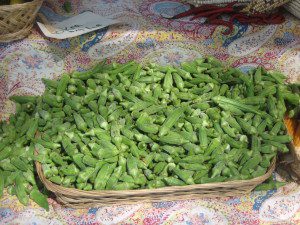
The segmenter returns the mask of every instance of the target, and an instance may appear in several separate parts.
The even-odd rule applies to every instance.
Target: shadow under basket
[[[33,0],[33,1],[20,4],[8,5],[0,6],[0,42],[9,42],[19,40],[24,38],[28,36],[33,26],[38,12],[44,0]]]
[[[276,159],[275,157],[265,175],[248,180],[238,180],[225,182],[200,184],[181,186],[172,186],[154,189],[123,190],[121,191],[109,190],[85,191],[73,188],[67,188],[53,183],[46,179],[42,170],[42,165],[38,162],[36,162],[37,173],[40,179],[47,189],[55,194],[60,203],[66,206],[74,208],[85,208],[121,204],[134,204],[148,202],[157,202],[162,201],[181,200],[194,199],[206,197],[224,197],[244,195],[251,192],[257,185],[263,182],[270,177],[275,168]]]

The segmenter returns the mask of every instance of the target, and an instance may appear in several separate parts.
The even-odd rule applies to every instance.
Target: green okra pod
[[[223,161],[219,161],[212,169],[211,179],[212,178],[214,178],[220,175],[225,166],[225,165]]]
[[[92,176],[95,171],[95,168],[91,167],[86,167],[86,168],[79,172],[78,175],[76,182],[77,181],[79,183],[86,183],[91,176]]]
[[[257,177],[262,176],[266,173],[267,169],[260,166],[258,166],[255,170],[255,171],[250,174],[254,177]]]
[[[178,120],[184,113],[185,112],[185,108],[178,108],[174,110],[172,114],[170,114],[164,122],[159,132],[159,135],[160,137],[166,135],[172,126],[176,125],[175,124]]]
[[[262,133],[261,135],[262,139],[267,140],[268,140],[280,143],[289,143],[293,140],[292,139],[289,135],[271,135],[266,133]]]
[[[1,160],[0,167],[5,171],[15,171],[18,169],[10,162],[12,161],[8,158]]]
[[[31,199],[47,211],[49,211],[49,206],[46,196],[44,195],[36,189],[32,189],[29,196],[30,196],[30,200]]]
[[[261,162],[262,158],[259,152],[258,152],[256,153],[255,153],[253,157],[246,162],[243,166],[241,170],[241,173],[246,175],[247,174],[249,173],[249,170],[254,169],[255,169],[257,165]]]
[[[70,80],[70,79],[69,75],[65,74],[63,74],[61,78],[58,82],[57,88],[56,91],[56,95],[58,96],[62,96],[62,94],[66,91],[68,84]]]
[[[173,170],[175,174],[187,184],[194,184],[193,176],[194,172],[189,170],[185,170],[177,168],[174,168]]]
[[[75,164],[82,170],[86,168],[85,163],[84,165],[83,160],[84,154],[78,153],[76,154],[74,154],[72,158]]]
[[[34,96],[12,96],[8,98],[10,99],[10,100],[15,102],[16,103],[23,104],[27,103],[31,103],[35,104],[36,102],[36,98],[38,97]]]
[[[287,183],[283,182],[276,181],[272,181],[268,183],[264,183],[257,186],[254,190],[257,191],[264,191],[278,189],[280,187],[285,185]]]
[[[10,146],[5,147],[3,150],[0,151],[0,161],[1,161],[7,158],[12,154],[12,150]]]
[[[173,86],[173,80],[171,70],[169,69],[166,74],[164,78],[163,87],[164,91],[165,90],[168,94]]]
[[[26,192],[25,187],[25,181],[22,175],[20,174],[16,177],[15,182],[15,187],[16,195],[18,199],[23,205],[27,206],[29,202],[29,198]]]
[[[5,179],[4,172],[0,170],[0,178],[1,176],[0,185],[0,198],[2,198],[5,184]]]
[[[210,159],[210,157],[209,156],[201,155],[190,155],[192,156],[187,156],[180,159],[180,162],[185,163],[202,163]]]
[[[33,139],[37,131],[38,127],[38,119],[33,119],[31,126],[27,131],[26,134],[27,138],[31,140]]]
[[[123,183],[119,183],[114,186],[114,190],[130,190],[134,188],[135,186],[135,184],[133,183],[121,182]]]
[[[277,147],[267,144],[266,145],[262,145],[260,149],[260,152],[262,153],[269,154],[267,153],[272,153],[276,152],[277,148]]]
[[[116,167],[110,178],[109,178],[107,182],[106,189],[114,189],[115,185],[116,186],[119,179],[122,173],[122,166],[117,166],[119,167]]]
[[[86,123],[81,116],[82,115],[77,114],[79,113],[75,113],[73,114],[75,121],[76,124],[78,129],[84,132],[87,130],[87,125]]]
[[[172,177],[164,177],[163,179],[166,183],[167,185],[172,186],[184,186],[185,184],[186,183],[176,178]]]
[[[131,155],[129,155],[127,159],[127,169],[129,174],[135,178],[136,176],[137,178],[138,172],[138,166],[137,159]]]
[[[255,134],[257,131],[257,129],[243,119],[239,118],[237,118],[237,121],[240,125],[243,131],[251,135]]]
[[[120,176],[119,180],[125,182],[130,183],[134,183],[135,182],[133,177],[129,175],[125,172]]]
[[[184,148],[187,152],[188,150],[188,155],[190,155],[202,153],[204,152],[204,149],[200,149],[202,148],[198,145],[191,143],[186,143],[181,146]]]
[[[96,190],[100,190],[105,189],[106,184],[107,186],[107,181],[108,181],[112,173],[116,166],[116,163],[112,164],[107,164],[109,163],[105,164],[104,164],[99,171],[95,180],[94,187]]]
[[[205,149],[204,156],[210,156],[211,154],[214,150],[215,149],[221,145],[221,139],[219,138],[215,138],[209,143],[211,144],[209,144],[207,149]]]
[[[165,144],[178,145],[182,145],[189,142],[189,141],[183,138],[180,134],[173,132],[169,132],[168,134],[159,138],[159,141]]]
[[[18,169],[25,172],[29,169],[26,163],[18,157],[13,158],[11,160],[11,164],[12,164]]]
[[[184,169],[194,171],[206,170],[207,168],[206,166],[196,163],[193,164],[189,163],[179,163],[179,167],[180,166]]]
[[[150,120],[149,122],[149,115],[145,114],[147,113],[142,113],[139,117],[136,122],[137,127],[142,131],[146,133],[154,134],[158,133],[159,129],[159,126],[155,124],[152,124]]]
[[[158,162],[154,167],[153,172],[158,175],[159,174],[160,174],[167,165],[167,163],[165,162]]]

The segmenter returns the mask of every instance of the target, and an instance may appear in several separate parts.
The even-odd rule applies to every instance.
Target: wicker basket
[[[300,19],[300,0],[294,0],[288,3],[284,6],[286,10],[287,10],[295,16]]]
[[[111,190],[95,191],[85,191],[72,188],[67,188],[50,182],[44,175],[41,164],[37,161],[35,162],[38,175],[41,181],[47,189],[55,194],[60,203],[66,206],[74,208],[84,208],[120,204],[132,204],[146,202],[153,202],[173,200],[179,200],[194,199],[206,197],[224,197],[245,195],[251,192],[255,187],[263,182],[270,177],[276,166],[276,159],[275,157],[265,175],[248,180],[240,180],[215,183],[189,185],[185,186],[174,186],[154,189],[150,189],[115,191]],[[295,160],[289,169],[294,173],[298,172],[299,180],[300,178],[300,125],[299,121],[286,117],[284,120],[285,125],[289,134],[293,137],[293,141],[289,145],[292,154]]]
[[[44,0],[33,0],[33,1],[21,4],[8,5],[0,6],[0,42],[8,42],[18,40],[23,38],[29,35],[30,31],[33,26],[37,13],[41,6]]]
[[[41,181],[49,191],[53,192],[56,196],[58,201],[63,205],[74,208],[85,208],[109,205],[122,204],[132,204],[146,202],[153,202],[173,200],[179,200],[194,199],[206,197],[224,197],[245,195],[249,193],[258,185],[270,177],[275,168],[276,163],[276,159],[275,157],[265,175],[249,180],[240,180],[224,182],[203,184],[199,184],[183,186],[174,186],[155,189],[150,189],[115,191],[110,190],[96,191],[85,191],[72,188],[67,188],[53,183],[46,179],[42,170],[42,166],[39,162],[35,162],[38,175]],[[290,145],[291,153],[295,154],[295,149],[298,149],[298,160],[296,166],[299,170],[300,156],[300,124],[298,124],[298,132],[296,128],[298,121],[286,118],[285,123],[289,134],[293,137],[293,141]]]
[[[116,191],[107,190],[99,191],[86,191],[70,188],[62,187],[47,180],[43,173],[41,164],[36,161],[36,167],[38,175],[40,179],[47,189],[55,194],[59,202],[66,206],[74,208],[83,208],[119,204],[132,204],[146,202],[156,202],[166,200],[180,200],[193,199],[207,197],[223,197],[243,195],[249,193],[259,184],[265,181],[271,175],[275,168],[276,160],[274,158],[269,169],[265,175],[249,180],[241,180],[216,183],[201,184],[182,186],[174,186],[155,189],[148,189]]]
[[[184,0],[182,1],[196,6],[199,6],[203,4],[220,4],[233,2],[237,2],[241,3],[246,4],[245,8],[241,11],[249,14],[260,13],[264,13],[269,12],[285,4],[291,0]]]
[[[233,2],[244,3],[248,3],[252,1],[250,0],[184,0],[182,1],[190,4],[191,4],[195,6],[199,6],[203,4],[224,4]]]

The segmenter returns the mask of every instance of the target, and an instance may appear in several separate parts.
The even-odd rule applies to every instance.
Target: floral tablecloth
[[[189,8],[175,0],[146,0],[142,1],[122,0],[72,0],[73,9],[72,13],[67,15],[62,8],[63,0],[46,0],[41,10],[49,20],[58,21],[83,11],[89,10],[107,17],[117,19],[124,22],[122,25],[114,26],[67,40],[53,40],[45,38],[36,27],[30,36],[24,40],[8,44],[0,44],[0,118],[4,119],[15,110],[12,102],[8,101],[8,97],[15,94],[28,94],[35,95],[43,93],[42,77],[57,78],[64,72],[76,70],[85,70],[105,58],[111,61],[125,62],[133,59],[142,62],[152,61],[164,64],[170,63],[175,64],[205,55],[213,55],[231,65],[246,71],[250,68],[262,65],[269,69],[277,69],[287,74],[289,82],[300,82],[300,21],[286,13],[286,22],[281,25],[259,26],[250,26],[236,23],[234,32],[227,36],[221,35],[225,28],[205,25],[203,18],[192,22],[188,19],[168,20],[161,17],[162,13],[176,12],[184,7]],[[0,224],[150,224],[252,224],[300,224],[300,187],[294,183],[290,183],[284,187],[277,190],[263,192],[254,192],[249,195],[233,198],[206,198],[195,200],[166,202],[85,209],[77,210],[62,207],[52,199],[48,199],[51,205],[49,213],[32,203],[26,207],[22,206],[17,199],[6,194],[0,201]],[[274,176],[279,179],[278,175]]]

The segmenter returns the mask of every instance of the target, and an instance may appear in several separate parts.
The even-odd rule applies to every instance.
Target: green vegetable
[[[262,113],[252,106],[247,105],[243,103],[239,102],[236,100],[229,99],[221,96],[216,96],[215,98],[214,96],[212,100],[218,104],[228,104],[228,106],[232,107],[245,112],[251,112],[256,114],[261,115]]]
[[[30,198],[40,206],[45,209],[47,210],[45,211],[49,211],[49,205],[46,197],[36,189],[33,189],[30,193]]]
[[[111,176],[107,182],[106,189],[114,189],[115,185],[116,186],[119,179],[122,173],[122,166],[119,166],[118,168],[117,166]]]
[[[66,90],[67,87],[70,79],[70,76],[66,74],[63,74],[61,78],[58,83],[56,93],[57,96],[62,96],[62,95]]]
[[[208,144],[208,140],[206,130],[206,128],[202,127],[200,127],[199,130],[199,137],[200,147],[203,149],[207,148]]]
[[[185,184],[186,183],[176,178],[172,177],[166,177],[162,179],[164,179],[164,181],[168,184],[166,185],[173,186],[184,186]]]
[[[65,1],[65,3],[63,5],[64,10],[68,13],[70,13],[72,11],[72,7],[71,2],[67,1]]]
[[[11,164],[13,165],[20,170],[25,172],[29,169],[26,163],[23,161],[18,157],[14,158],[11,159]]]
[[[117,164],[110,164],[106,163],[108,164],[104,164],[99,171],[95,180],[94,187],[95,190],[100,190],[105,189],[105,187],[116,165]]]
[[[175,169],[173,170],[175,174],[187,184],[194,184],[193,176],[194,172],[189,170],[185,170],[177,168],[173,168]]]
[[[180,134],[173,132],[168,132],[170,133],[166,135],[159,138],[160,142],[161,142],[165,144],[178,145],[182,145],[189,142],[187,141],[189,140],[184,139]]]
[[[185,110],[185,108],[177,108],[179,109],[175,109],[173,113],[167,117],[167,118],[162,125],[160,131],[159,130],[159,135],[160,137],[166,135],[168,132],[174,125],[183,114]]]
[[[4,172],[2,171],[0,171],[0,178],[1,176],[0,185],[0,199],[3,195],[3,192],[5,184],[5,179]]]
[[[92,176],[96,169],[91,167],[87,167],[84,169],[80,172],[79,172],[77,180],[78,183],[86,183],[91,176]]]
[[[76,113],[74,113],[74,118],[78,129],[82,131],[86,131],[87,129],[87,125],[86,123],[80,115]]]
[[[20,174],[16,176],[15,183],[16,181],[15,187],[16,195],[18,199],[23,205],[27,206],[29,202],[29,198],[26,192],[25,187],[25,182],[22,176]]]
[[[0,152],[0,161],[1,161],[7,158],[11,155],[12,151],[11,147],[8,146],[6,147],[2,150]]]
[[[269,182],[258,185],[254,190],[257,191],[264,191],[277,189],[282,186],[286,185],[286,183],[285,182],[273,181],[269,181]]]
[[[31,103],[35,104],[36,102],[36,96],[13,96],[9,97],[10,100],[20,104]]]
[[[46,201],[40,194],[33,192],[39,183],[34,176],[33,160],[40,161],[45,176],[51,182],[70,188],[77,188],[83,190],[115,190],[153,188],[175,185],[198,184],[234,180],[249,179],[265,174],[277,152],[288,152],[287,144],[291,141],[291,137],[287,135],[283,120],[286,113],[291,116],[295,115],[299,107],[299,87],[285,84],[283,75],[275,71],[268,72],[260,66],[246,75],[237,69],[226,67],[212,56],[188,62],[182,63],[181,67],[163,66],[152,63],[144,66],[133,62],[122,64],[114,63],[107,65],[102,63],[87,71],[63,74],[58,81],[44,79],[45,93],[40,96],[14,96],[10,98],[16,103],[16,114],[10,116],[9,121],[0,123],[0,173],[4,173],[3,185],[0,181],[0,191],[5,185],[11,194],[16,194],[26,205],[28,195],[38,203],[46,208]],[[13,187],[17,176],[20,176],[19,187]],[[36,148],[39,155],[33,155]],[[25,194],[22,190],[21,186],[25,186]]]

